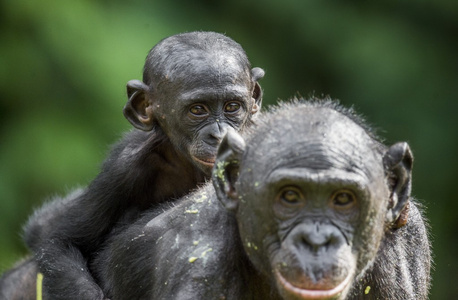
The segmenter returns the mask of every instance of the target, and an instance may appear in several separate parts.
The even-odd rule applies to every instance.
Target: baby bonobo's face
[[[160,102],[165,104],[155,109],[159,123],[177,149],[186,156],[201,170],[210,175],[215,159],[218,146],[229,127],[239,131],[249,122],[255,102],[253,95],[253,91],[255,84],[251,79],[250,69],[242,67],[234,58],[220,56],[205,60],[200,60],[193,61],[168,77],[167,83],[163,83],[158,89],[167,90],[160,93],[167,98]]]

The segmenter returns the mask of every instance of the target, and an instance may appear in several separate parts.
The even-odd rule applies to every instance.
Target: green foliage
[[[120,112],[126,100],[125,85],[129,79],[141,79],[141,71],[147,51],[162,38],[180,32],[196,30],[222,31],[243,45],[254,65],[266,69],[266,76],[261,82],[265,92],[265,104],[300,94],[304,96],[328,94],[348,105],[353,105],[378,127],[385,129],[381,133],[390,143],[402,140],[409,142],[415,154],[414,193],[425,205],[432,227],[436,267],[431,299],[451,299],[458,294],[458,286],[449,286],[450,278],[458,278],[457,238],[458,222],[457,214],[458,202],[453,198],[455,179],[458,175],[458,138],[457,133],[458,89],[454,88],[458,80],[458,2],[454,1],[323,1],[275,0],[235,1],[140,1],[4,0],[0,5],[0,234],[0,270],[6,269],[27,253],[20,239],[21,227],[32,210],[50,196],[65,193],[73,187],[86,184],[95,176],[108,148],[129,126]]]

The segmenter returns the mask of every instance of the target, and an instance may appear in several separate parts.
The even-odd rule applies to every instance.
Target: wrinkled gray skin
[[[261,107],[262,91],[258,82],[264,75],[263,69],[251,67],[245,52],[239,44],[224,35],[212,32],[191,32],[168,37],[157,44],[149,53],[145,63],[143,81],[133,80],[127,83],[128,100],[123,113],[136,129],[130,132],[112,149],[96,178],[85,188],[62,199],[58,198],[37,211],[31,218],[25,228],[24,240],[35,255],[39,269],[44,275],[43,287],[45,299],[101,300],[107,298],[92,275],[89,265],[107,238],[139,218],[142,212],[183,196],[207,181],[210,177],[219,144],[229,128],[237,131],[249,126]],[[0,278],[0,291],[6,299],[28,299],[35,292],[22,288],[17,278],[29,278],[30,270],[36,267],[32,262],[26,261]]]
[[[406,142],[387,147],[376,140],[365,125],[354,114],[329,102],[288,104],[262,116],[253,132],[242,136],[230,130],[220,146],[213,174],[213,187],[209,184],[161,211],[146,215],[138,222],[109,240],[105,249],[94,263],[94,270],[107,294],[114,299],[288,299],[427,299],[430,279],[430,246],[425,225],[416,203],[410,198],[412,155]]]

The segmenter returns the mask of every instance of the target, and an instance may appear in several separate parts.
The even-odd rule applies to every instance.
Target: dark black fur
[[[138,129],[128,133],[112,150],[103,165],[100,173],[87,188],[79,190],[63,199],[57,199],[36,212],[25,227],[25,241],[34,253],[40,270],[44,275],[44,299],[105,299],[104,294],[92,276],[88,265],[108,235],[116,232],[139,217],[140,213],[165,201],[173,201],[204,183],[210,176],[218,145],[228,128],[242,130],[251,123],[252,116],[260,109],[262,98],[261,88],[257,82],[265,73],[259,68],[251,69],[250,64],[241,46],[226,36],[210,32],[193,32],[173,36],[163,40],[150,51],[145,63],[143,81],[133,80],[127,84],[128,101],[124,109],[124,115]],[[3,278],[0,284],[7,285],[9,278]]]
[[[285,104],[263,116],[256,127],[243,138],[231,131],[222,142],[213,173],[214,189],[210,184],[176,202],[174,206],[160,214],[153,212],[108,241],[106,248],[94,262],[94,270],[107,294],[114,299],[235,299],[310,299],[314,293],[323,293],[322,299],[369,299],[424,300],[428,298],[431,258],[429,241],[424,221],[415,201],[410,197],[412,156],[407,143],[400,143],[387,147],[377,140],[361,126],[363,122],[352,113],[331,102]],[[289,283],[283,284],[279,274]]]

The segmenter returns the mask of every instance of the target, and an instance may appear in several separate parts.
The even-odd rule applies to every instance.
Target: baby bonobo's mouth
[[[203,166],[213,167],[213,166],[215,162],[215,156],[201,157],[192,156],[193,159],[200,164],[205,165]]]

